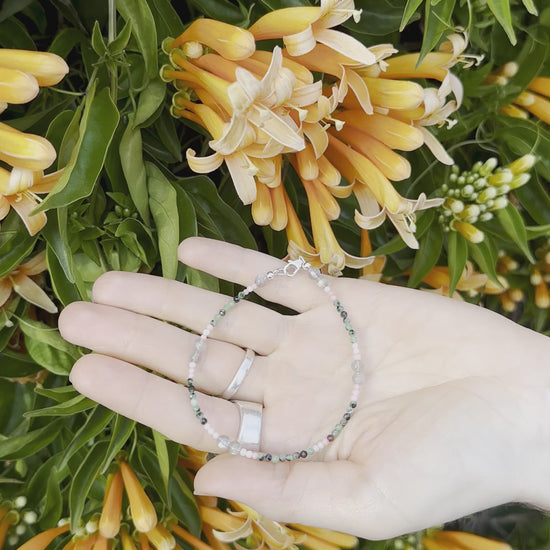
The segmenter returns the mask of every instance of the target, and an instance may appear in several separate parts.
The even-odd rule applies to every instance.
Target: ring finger
[[[73,343],[93,350],[101,354],[117,358],[154,371],[180,383],[184,382],[188,376],[188,365],[198,340],[197,336],[159,320],[115,307],[83,302],[72,303],[64,309],[59,320],[60,331],[64,338]],[[246,356],[246,351],[235,345],[210,338],[201,351],[195,377],[195,385],[199,390],[212,395],[221,395],[229,386]],[[269,357],[256,356],[252,366],[233,397],[261,402],[263,398],[263,374],[268,367]]]

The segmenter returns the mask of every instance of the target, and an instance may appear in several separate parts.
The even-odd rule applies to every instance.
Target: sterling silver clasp
[[[285,275],[293,278],[300,269],[307,269],[310,265],[305,261],[303,257],[300,256],[297,260],[289,260],[283,269],[284,276]]]

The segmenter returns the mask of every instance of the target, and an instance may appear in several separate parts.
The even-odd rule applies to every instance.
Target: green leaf
[[[170,0],[149,0],[149,6],[154,15],[154,18],[157,29],[157,35],[161,37],[170,37],[175,38],[184,32],[184,26],[179,15],[171,4]]]
[[[86,39],[80,29],[69,27],[60,30],[54,38],[48,49],[49,52],[57,54],[61,57],[66,58],[73,48]]]
[[[65,306],[72,302],[81,300],[84,296],[81,296],[75,283],[68,280],[64,271],[59,261],[52,248],[48,247],[46,256],[49,274],[53,290],[55,295],[59,300]]]
[[[92,47],[96,54],[100,57],[104,57],[108,52],[107,46],[103,38],[100,25],[98,21],[95,21],[92,33],[91,43]]]
[[[125,218],[118,226],[114,236],[119,238],[130,251],[144,263],[152,267],[155,263],[157,259],[156,248],[156,244],[154,240],[150,229],[137,219],[131,218]]]
[[[546,225],[530,227],[525,227],[527,239],[530,240],[538,238],[545,236],[550,236],[550,224],[546,224]]]
[[[256,242],[245,223],[239,215],[221,199],[214,184],[210,178],[201,175],[180,179],[177,183],[182,186],[192,199],[196,206],[201,207],[202,220],[200,219],[199,210],[197,208],[197,220],[200,222],[211,223],[214,228],[228,241],[252,249],[257,250]]]
[[[146,88],[142,91],[140,95],[137,109],[134,117],[132,123],[133,128],[142,127],[146,126],[149,120],[156,113],[163,103],[166,92],[166,84],[159,77],[149,82]]]
[[[534,263],[536,262],[529,248],[527,241],[527,234],[524,222],[521,216],[513,204],[509,203],[506,208],[497,211],[497,216],[504,229],[525,255],[529,262]]]
[[[150,208],[158,234],[158,243],[162,266],[163,277],[172,279],[176,277],[178,267],[177,250],[179,239],[177,191],[156,166],[151,163],[146,163],[146,169],[148,177],[147,182]]]
[[[0,10],[0,21],[3,21],[15,14],[23,10],[35,0],[4,0],[4,1]]]
[[[47,388],[36,386],[34,390],[36,394],[46,397],[55,401],[59,403],[65,402],[79,395],[76,389],[70,385],[65,386],[61,386],[52,388]]]
[[[510,6],[510,0],[487,0],[487,4],[494,15],[504,29],[509,38],[510,42],[514,45],[518,42],[517,41],[513,27]]]
[[[119,149],[120,158],[123,171],[131,197],[142,219],[149,225],[150,221],[149,202],[147,189],[145,165],[143,159],[143,151],[141,133],[139,129],[133,127],[132,120],[134,116],[131,116],[127,127],[121,139]]]
[[[109,445],[105,453],[104,461],[101,466],[101,473],[105,472],[115,457],[126,443],[132,434],[135,428],[136,422],[121,415],[116,414],[114,424],[111,432]]]
[[[459,233],[455,231],[451,231],[448,235],[448,263],[450,279],[449,286],[449,296],[452,296],[461,277],[465,267],[468,256],[468,247],[467,240]]]
[[[25,377],[35,374],[42,368],[29,358],[29,356],[25,353],[16,353],[8,349],[1,354],[0,355],[0,377],[11,378]],[[14,324],[13,331],[17,328]]]
[[[168,505],[167,487],[161,471],[161,461],[151,449],[145,445],[140,445],[138,448],[138,453],[139,461],[143,469],[146,473],[152,485],[163,501]],[[168,465],[167,460],[165,465]]]
[[[24,24],[14,17],[6,20],[0,21],[0,46],[8,48],[36,50],[36,47],[33,40]]]
[[[67,208],[59,208],[48,214],[48,221],[41,233],[48,244],[48,250],[52,250],[64,272],[65,277],[70,283],[74,283],[74,269],[72,253],[69,242],[69,238],[67,228]]]
[[[30,356],[40,365],[44,368],[55,374],[66,376],[70,371],[75,361],[82,355],[77,347],[64,340],[57,329],[48,326],[41,322],[26,318],[20,320],[19,326],[25,337],[25,344]]]
[[[243,22],[243,12],[229,0],[190,0],[190,3],[202,13],[211,18],[223,21],[232,24],[238,24]]]
[[[496,265],[498,258],[498,251],[494,245],[487,236],[482,242],[475,244],[468,241],[469,254],[479,267],[483,273],[485,273],[493,282],[501,287],[496,270]]]
[[[114,412],[98,404],[88,417],[85,423],[72,437],[71,441],[64,451],[59,468],[62,469],[67,465],[69,460],[75,453],[98,435],[103,432],[105,428],[114,416]]]
[[[132,24],[131,20],[128,20],[121,31],[113,41],[108,44],[107,48],[109,52],[112,56],[117,56],[121,54],[127,46],[130,39],[132,28]]]
[[[90,195],[92,191],[103,166],[108,147],[116,129],[119,118],[119,113],[110,96],[108,88],[104,88],[95,97],[87,98],[80,126],[80,135],[77,145],[73,151],[69,163],[53,189],[37,210],[40,211],[65,206]]]
[[[155,449],[165,494],[168,495],[168,483],[171,472],[171,468],[166,437],[161,434],[157,431],[153,429],[152,431],[155,445]]]
[[[61,404],[26,412],[23,416],[29,418],[37,417],[60,416],[70,416],[89,409],[97,405],[98,404],[83,395],[79,395]]]
[[[434,6],[431,1],[427,0],[425,3],[425,28],[421,51],[418,62],[419,65],[427,53],[431,51],[438,43],[446,31],[453,28],[451,19],[456,0],[441,0]]]
[[[408,286],[412,288],[416,288],[429,271],[436,265],[441,253],[443,241],[443,234],[440,225],[436,223],[430,227],[426,234],[419,240],[419,248],[415,255],[411,273],[408,282]]]
[[[196,536],[200,536],[201,528],[201,520],[198,508],[197,501],[192,492],[177,471],[171,477],[169,481],[169,492],[171,503],[171,510],[181,523],[192,533]]]
[[[4,277],[25,260],[32,251],[38,237],[37,236],[31,237],[16,214],[13,210],[2,223],[0,235],[0,278]]]
[[[540,225],[547,225],[550,221],[550,197],[541,181],[537,175],[533,174],[529,182],[518,189],[514,190],[514,194],[521,204],[533,219]]]
[[[35,454],[47,447],[58,435],[63,425],[60,421],[54,421],[41,428],[19,435],[7,438],[0,443],[0,459],[5,461],[21,459]]]
[[[154,19],[146,0],[117,0],[117,9],[122,16],[127,21],[131,21],[132,29],[132,34],[135,38],[141,53],[145,62],[146,73],[150,80],[157,77],[158,73],[157,34]]]
[[[57,474],[57,470],[54,466],[50,471],[47,483],[46,492],[43,500],[40,504],[43,506],[39,521],[41,528],[45,529],[50,528],[55,526],[61,517],[64,502],[62,496]]]
[[[401,23],[399,27],[399,31],[402,32],[405,27],[415,13],[418,8],[421,4],[423,0],[407,0],[407,3],[403,12]],[[426,0],[429,1],[431,0]]]
[[[72,479],[69,491],[69,513],[71,520],[71,529],[73,532],[78,528],[87,499],[88,494],[94,481],[99,475],[109,444],[106,440],[97,443],[91,448]]]

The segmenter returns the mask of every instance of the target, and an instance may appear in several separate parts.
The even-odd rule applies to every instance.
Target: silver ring
[[[254,360],[255,356],[255,352],[247,347],[246,354],[242,362],[228,386],[221,396],[224,399],[229,399],[235,395],[245,378]]]
[[[239,407],[240,413],[240,425],[237,442],[244,447],[253,451],[257,451],[260,449],[261,427],[263,406],[261,403],[237,400],[233,401]]]

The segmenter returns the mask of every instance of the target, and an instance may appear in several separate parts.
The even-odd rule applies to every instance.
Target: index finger
[[[285,262],[263,253],[248,249],[226,242],[198,237],[191,237],[181,243],[178,250],[178,256],[181,262],[189,266],[209,273],[219,278],[246,286],[253,284],[257,276],[284,266]],[[258,288],[255,292],[267,300],[286,306],[298,312],[302,312],[316,307],[326,301],[326,297],[304,273],[299,273],[294,277],[277,277],[264,287]]]

